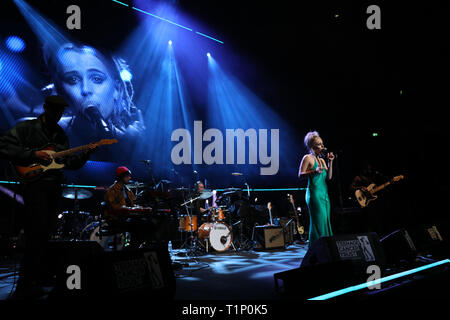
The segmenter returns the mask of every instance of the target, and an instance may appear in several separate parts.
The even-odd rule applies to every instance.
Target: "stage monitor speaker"
[[[253,239],[256,243],[255,249],[269,249],[284,248],[285,244],[283,229],[282,227],[274,226],[255,226],[253,232]]]
[[[380,242],[381,243],[385,253],[388,264],[394,264],[398,263],[402,261],[411,262],[416,258],[417,254],[417,250],[415,245],[410,235],[406,229],[402,228],[395,231],[381,239]]]
[[[105,252],[95,241],[52,241],[49,252],[50,270],[56,280],[56,287],[48,297],[56,299],[71,297],[118,297],[123,298],[130,297],[135,298],[172,299],[175,292],[175,279],[170,258],[167,247],[159,247],[111,252]],[[67,283],[75,281],[72,277],[75,273],[69,266],[79,266],[79,287],[70,287]]]
[[[376,265],[380,267],[382,274],[385,264],[385,257],[376,233],[363,233],[359,234],[346,234],[323,237],[320,238],[313,243],[305,255],[299,268],[274,274],[277,291],[281,293],[287,298],[311,298],[318,295],[341,289],[345,287],[359,284],[365,282],[369,276],[366,269],[370,265]],[[282,287],[278,285],[281,279],[283,283]],[[283,287],[283,293],[279,288]]]
[[[422,225],[418,227],[414,228],[408,228],[408,232],[409,232],[413,240],[418,252],[422,255],[430,255],[436,258],[447,258],[450,254],[450,244],[445,224],[441,223],[433,223],[435,224]]]
[[[354,264],[363,265],[368,265],[375,264],[381,267],[385,265],[385,258],[384,253],[380,245],[379,239],[376,233],[362,233],[360,234],[347,234],[322,237],[312,244],[302,261],[301,266],[302,267],[310,266],[337,261],[349,261]]]

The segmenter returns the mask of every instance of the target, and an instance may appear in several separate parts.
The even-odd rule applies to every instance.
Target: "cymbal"
[[[180,188],[176,188],[172,190],[183,191],[187,191],[191,189],[184,187],[178,187]]]
[[[230,188],[227,188],[222,191],[227,192],[233,191],[233,192],[237,191],[241,191],[243,189],[239,188],[235,188],[234,187]]]
[[[231,175],[236,176],[242,176],[243,174],[238,172],[234,172],[232,173],[231,174]]]
[[[199,198],[204,200],[209,198],[213,196],[213,193],[210,191],[204,191],[200,194]]]
[[[91,197],[92,197],[92,192],[89,191],[85,189],[79,188],[75,188],[71,187],[73,188],[65,188],[63,191],[62,195],[64,198],[71,199],[87,199]]]
[[[143,183],[136,183],[132,184],[128,184],[126,185],[129,189],[142,188],[147,186],[147,184]]]

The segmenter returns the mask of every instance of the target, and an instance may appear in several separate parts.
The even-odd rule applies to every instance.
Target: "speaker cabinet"
[[[284,235],[282,227],[274,226],[255,226],[253,232],[253,239],[256,243],[255,249],[271,249],[282,248],[285,246],[285,242]]]
[[[316,242],[312,244],[302,261],[301,267],[338,261],[350,261],[356,264],[361,264],[365,265],[376,264],[380,266],[385,266],[385,256],[378,237],[376,233],[361,233],[359,234],[345,234],[319,238]]]

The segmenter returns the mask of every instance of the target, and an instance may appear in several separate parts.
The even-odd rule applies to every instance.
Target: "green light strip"
[[[450,263],[450,259],[446,259],[440,261],[406,271],[389,276],[378,279],[365,283],[349,287],[342,289],[329,293],[312,298],[307,300],[326,300],[342,295],[352,292],[364,289],[375,285],[412,274],[441,265],[448,263]]]
[[[248,190],[253,192],[256,191],[302,191],[308,189],[306,188],[276,188],[274,189],[250,189]],[[215,189],[213,190],[220,191],[225,191],[228,189]],[[239,190],[241,191],[246,191],[249,189],[244,189],[246,188]]]
[[[270,191],[303,191],[307,189],[308,188],[277,188],[267,189],[264,188],[260,189],[249,189],[252,192],[258,192],[263,191],[261,192]],[[97,186],[89,185],[82,185],[66,184],[62,184],[62,186],[68,187],[89,188],[97,188]],[[12,181],[1,181],[0,179],[0,183],[9,184],[20,184],[20,182]],[[220,192],[222,191],[226,191],[228,189],[213,189]],[[244,188],[245,189],[241,189],[241,191],[245,191],[249,190]]]

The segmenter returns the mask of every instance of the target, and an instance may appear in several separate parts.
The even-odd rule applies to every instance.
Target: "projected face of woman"
[[[73,50],[65,50],[58,55],[58,74],[60,86],[63,91],[62,93],[68,100],[69,104],[73,109],[74,113],[81,111],[90,106],[94,106],[98,108],[103,118],[107,119],[112,113],[114,109],[114,104],[118,97],[117,83],[103,62],[91,52],[84,50],[80,52]]]

